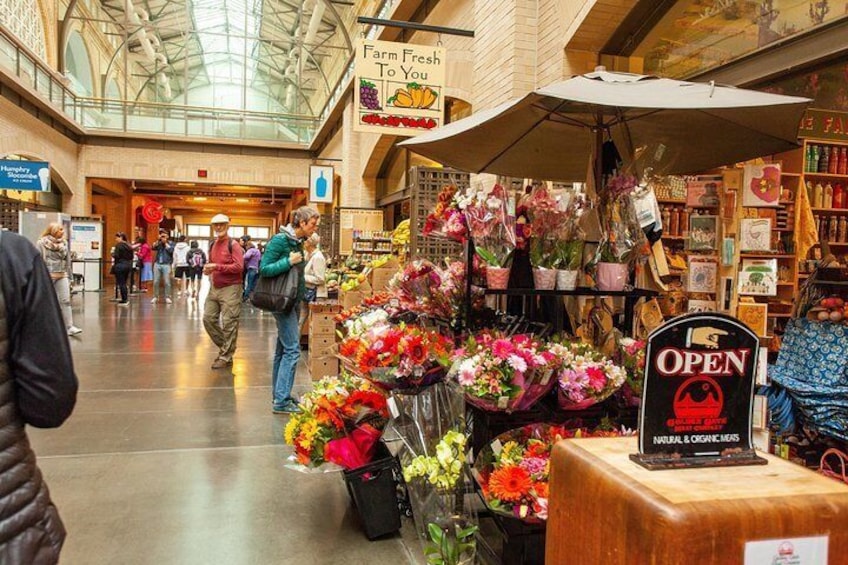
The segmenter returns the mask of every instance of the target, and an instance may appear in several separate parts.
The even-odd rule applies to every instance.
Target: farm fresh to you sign
[[[357,47],[355,87],[355,109],[357,117],[354,131],[413,136],[442,125],[444,107],[445,53],[444,48],[363,39]]]

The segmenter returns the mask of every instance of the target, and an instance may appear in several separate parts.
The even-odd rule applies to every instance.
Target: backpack
[[[190,259],[190,263],[192,267],[199,268],[203,268],[204,260],[202,251],[198,249],[193,254]]]

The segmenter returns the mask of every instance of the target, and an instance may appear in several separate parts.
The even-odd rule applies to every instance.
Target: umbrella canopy
[[[605,137],[613,139],[625,160],[635,164],[639,170],[650,167],[663,174],[691,173],[795,148],[800,120],[810,100],[711,84],[687,82],[642,75],[598,71],[554,84],[401,143],[404,147],[449,166],[476,173],[486,172],[510,176],[569,181],[586,180],[588,156],[597,154]]]

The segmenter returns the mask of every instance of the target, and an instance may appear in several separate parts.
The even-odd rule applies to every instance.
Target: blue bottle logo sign
[[[326,198],[327,192],[327,181],[324,177],[324,171],[320,171],[320,176],[315,182],[316,197],[320,199]]]

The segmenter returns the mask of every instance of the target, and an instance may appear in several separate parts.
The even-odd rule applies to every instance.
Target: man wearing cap
[[[160,281],[164,279],[164,300],[166,304],[172,304],[171,293],[171,265],[173,261],[174,243],[170,241],[168,232],[160,228],[158,241],[153,244],[152,249],[154,253],[154,269],[153,273],[154,297],[151,299],[154,304],[158,302],[161,291]]]
[[[209,260],[203,268],[203,272],[210,277],[210,289],[206,300],[203,321],[205,329],[215,345],[219,348],[218,355],[212,365],[212,369],[220,369],[232,366],[238,333],[239,318],[241,310],[243,259],[243,248],[228,236],[229,218],[223,214],[218,214],[210,220],[215,238],[209,250]]]

